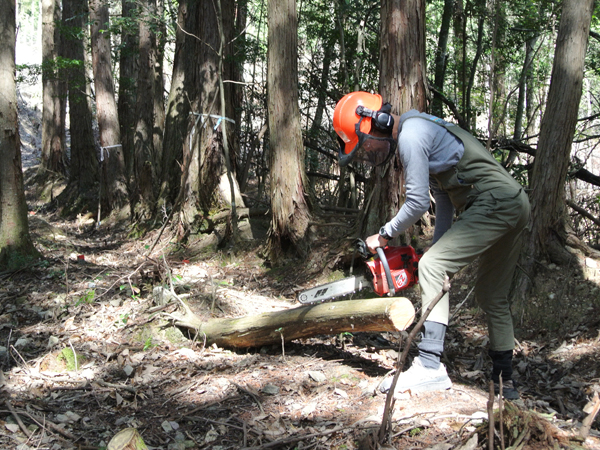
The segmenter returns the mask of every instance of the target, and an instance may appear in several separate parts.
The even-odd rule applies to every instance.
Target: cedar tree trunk
[[[40,174],[54,173],[62,175],[66,174],[65,129],[65,101],[66,87],[64,80],[60,80],[60,73],[56,63],[60,46],[60,31],[56,25],[60,20],[60,3],[56,0],[42,0],[42,74],[43,96],[42,131],[42,144],[41,163],[39,169]]]
[[[72,197],[78,197],[87,199],[81,207],[88,209],[97,202],[99,182],[99,170],[98,157],[92,124],[93,116],[88,96],[88,84],[85,68],[84,39],[83,31],[88,18],[88,0],[63,0],[62,41],[65,57],[71,61],[67,70],[68,92],[71,143],[69,181],[69,190]]]
[[[139,70],[137,82],[137,91],[136,114],[137,119],[134,140],[133,175],[131,182],[132,201],[136,220],[147,220],[152,217],[155,204],[155,186],[157,178],[157,164],[159,160],[154,145],[153,133],[154,125],[155,71],[156,61],[156,36],[154,32],[155,26],[156,0],[146,0],[140,3],[139,42]]]
[[[307,181],[304,166],[304,151],[301,130],[298,94],[297,12],[295,0],[268,0],[268,62],[267,75],[268,97],[268,115],[270,142],[270,189],[272,216],[268,245],[270,260],[277,260],[282,250],[292,249],[296,253],[302,256],[306,255],[308,250],[308,228],[310,216],[310,209],[306,192]]]
[[[6,266],[10,268],[20,265],[20,258],[37,255],[29,234],[27,216],[27,208],[24,195],[23,180],[17,112],[17,104],[15,74],[15,0],[0,0],[0,60],[0,128],[0,267]]]
[[[536,267],[535,262],[546,258],[558,264],[571,263],[573,255],[564,248],[567,238],[566,223],[567,217],[566,208],[565,185],[582,90],[583,73],[594,0],[564,0],[559,27],[547,104],[542,121],[538,146],[531,182],[532,227],[524,246],[520,266],[523,270],[517,272],[517,288],[515,293],[519,309],[526,306],[527,296]]]
[[[102,199],[103,211],[108,212],[116,210],[120,216],[129,216],[127,185],[125,177],[125,166],[124,155],[121,141],[117,107],[115,99],[113,78],[110,35],[107,30],[110,29],[108,3],[103,0],[90,0],[91,41],[92,47],[92,61],[96,99],[97,120],[99,128],[101,152],[102,188]]]
[[[425,52],[425,0],[382,0],[381,15],[381,33],[380,58],[381,64],[380,93],[385,101],[391,103],[396,113],[401,114],[411,109],[425,111],[427,104],[427,94]],[[365,211],[366,219],[362,235],[366,236],[374,233],[398,212],[403,202],[402,181],[402,172],[397,154],[387,166],[374,169],[369,187],[374,191]]]
[[[118,116],[126,170],[126,178],[130,179],[133,169],[133,154],[136,119],[136,105],[138,53],[138,32],[139,24],[135,19],[138,15],[138,9],[136,3],[131,0],[121,0],[122,17],[129,20],[123,22],[121,30],[121,44],[119,66]]]

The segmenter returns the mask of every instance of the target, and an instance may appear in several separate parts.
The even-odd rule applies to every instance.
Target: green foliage
[[[21,64],[16,66],[16,80],[17,84],[25,84],[34,85],[40,82],[40,78],[42,73],[42,68],[40,64]]]
[[[143,349],[143,351],[146,351],[156,346],[157,345],[153,344],[152,337],[148,337],[145,342]]]
[[[37,84],[41,82],[40,77],[44,74],[52,78],[61,78],[61,72],[68,70],[79,68],[84,66],[84,61],[61,57],[57,57],[54,59],[45,61],[41,64],[21,64],[16,66],[16,82],[18,83],[33,85]]]
[[[96,291],[95,293],[95,289],[89,289],[84,295],[79,298],[75,305],[76,307],[82,304],[90,304],[94,302]]]
[[[80,355],[74,352],[70,347],[65,347],[60,353],[57,357],[57,360],[64,361],[66,366],[67,370],[72,371],[77,370],[85,363],[85,359],[83,355]]]
[[[423,432],[423,429],[419,427],[414,427],[416,428],[411,429],[409,433],[410,436],[413,437],[417,436]]]
[[[126,314],[121,314],[120,313],[119,318],[115,323],[115,325],[120,328],[120,327],[124,327],[127,323],[129,318],[130,313],[124,313]]]

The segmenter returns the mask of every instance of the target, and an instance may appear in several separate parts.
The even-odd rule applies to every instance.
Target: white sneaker
[[[409,391],[413,393],[427,391],[442,391],[452,388],[452,383],[448,376],[444,364],[440,364],[439,369],[432,369],[423,366],[419,357],[415,357],[410,368],[404,372],[401,373],[398,379],[395,390],[395,395]],[[390,389],[393,377],[390,377],[381,384],[380,389],[382,392],[386,392]]]

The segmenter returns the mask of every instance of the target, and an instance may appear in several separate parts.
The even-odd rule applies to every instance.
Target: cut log
[[[409,299],[402,297],[389,297],[372,299],[340,301],[310,305],[245,317],[220,319],[216,318],[204,321],[184,304],[185,314],[176,313],[169,315],[175,321],[175,325],[193,330],[201,338],[205,337],[208,345],[213,344],[223,347],[244,348],[275,344],[285,341],[319,335],[332,335],[344,332],[369,332],[402,331],[410,326],[415,316],[415,310]]]

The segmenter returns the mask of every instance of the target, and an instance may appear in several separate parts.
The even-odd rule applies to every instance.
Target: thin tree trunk
[[[490,119],[489,128],[488,145],[491,144],[491,139],[495,137],[498,133],[500,128],[505,125],[505,112],[506,90],[505,83],[506,59],[504,55],[506,20],[505,2],[497,0],[492,0],[491,11],[491,15],[493,22],[493,37],[491,71],[492,73],[490,77],[492,84],[490,92]],[[506,130],[503,130],[502,135],[507,135]]]
[[[0,0],[0,43],[0,93],[0,128],[1,132],[0,143],[0,267],[14,268],[25,262],[26,258],[37,255],[29,234],[27,216],[27,208],[24,193],[17,111],[17,102],[15,76],[15,31],[16,27],[15,6],[15,0]]]
[[[466,92],[464,95],[465,102],[466,122],[469,126],[469,128],[476,129],[475,117],[473,116],[473,112],[471,106],[471,93],[474,86],[479,61],[483,52],[483,40],[485,19],[485,15],[482,14],[478,21],[478,29],[476,45],[476,51],[471,66],[468,83],[466,86]]]
[[[64,81],[60,77],[56,62],[60,47],[60,33],[56,25],[60,20],[61,14],[59,0],[42,0],[42,19],[43,23],[42,36],[42,74],[43,96],[42,131],[42,147],[41,162],[39,170],[40,174],[51,173],[65,175],[67,167],[65,145],[65,99],[66,89]]]
[[[85,60],[84,39],[80,36],[88,19],[88,5],[87,0],[63,0],[62,40],[65,56],[70,60],[79,62],[79,65],[72,65],[67,71],[71,145],[70,150],[70,160],[69,183],[72,198],[69,202],[73,202],[82,197],[86,199],[84,208],[89,209],[94,206],[97,199],[99,183],[99,172],[98,157],[92,124],[93,120],[93,115],[88,94],[89,86],[85,71]]]
[[[295,0],[268,0],[268,109],[270,140],[270,160],[271,182],[270,190],[272,215],[268,246],[271,260],[277,260],[285,249],[291,247],[295,253],[305,257],[308,251],[308,228],[310,217],[310,208],[306,191],[307,181],[305,173],[303,155],[304,151],[301,131],[298,90],[297,16]]]
[[[461,114],[466,117],[468,113],[465,95],[466,89],[466,21],[463,0],[456,0],[456,6],[454,18],[455,53],[456,79],[457,77],[456,88],[456,96],[459,100]]]
[[[517,106],[515,116],[515,122],[513,135],[513,139],[519,141],[523,134],[523,120],[525,113],[525,104],[527,84],[526,82],[528,73],[530,72],[534,55],[533,46],[528,42],[532,41],[535,42],[538,36],[535,36],[525,42],[525,56],[523,66],[519,80]],[[519,155],[517,151],[511,150],[507,158],[505,166],[510,167]]]
[[[126,170],[126,178],[129,180],[133,172],[133,160],[135,128],[136,124],[137,70],[139,49],[138,44],[138,21],[133,19],[138,18],[138,9],[136,3],[132,0],[121,0],[123,19],[130,19],[122,26],[121,33],[122,44],[120,50],[119,73],[118,113],[121,139]]]
[[[155,96],[156,35],[153,30],[155,26],[154,18],[156,14],[156,0],[147,0],[141,4],[139,27],[139,69],[137,83],[136,117],[137,117],[134,141],[133,177],[131,183],[132,200],[135,220],[148,220],[153,216],[155,204],[155,185],[158,157],[155,150],[153,137]]]
[[[260,147],[262,139],[267,131],[266,124],[261,126],[257,135],[254,131],[250,132],[254,126],[254,108],[250,107],[246,114],[246,140],[243,147],[248,149],[241,172],[239,175],[239,183],[241,192],[246,192],[249,171],[255,152]],[[257,66],[257,59],[255,58],[252,64],[252,75],[249,88],[247,91],[247,103],[252,106],[257,99],[255,87]],[[264,0],[261,0],[260,6],[258,23],[256,25],[256,44],[253,50],[257,55],[259,51],[261,33],[264,28]]]
[[[447,63],[447,47],[452,17],[454,13],[455,0],[445,0],[440,31],[438,35],[438,42],[435,59],[435,73],[434,84],[437,90],[443,93]],[[443,118],[443,104],[442,100],[438,98],[434,98],[431,107],[432,114]]]
[[[537,122],[534,117],[534,111],[536,110],[534,98],[535,90],[533,84],[534,82],[533,71],[531,67],[526,73],[525,85],[526,87],[526,110],[527,124],[525,133],[528,137],[536,134],[536,124]],[[526,42],[526,46],[527,48],[526,53],[530,54],[534,54],[538,38],[537,36]]]
[[[121,141],[117,107],[115,99],[112,71],[110,33],[106,30],[110,29],[108,4],[102,0],[90,0],[91,41],[92,47],[92,61],[96,99],[96,108],[101,150],[102,190],[102,211],[107,214],[111,211],[116,211],[120,217],[129,217],[129,212],[127,185],[125,175],[125,165],[124,154]]]

